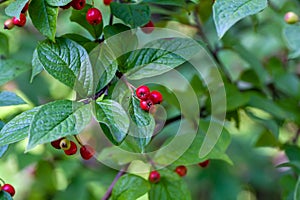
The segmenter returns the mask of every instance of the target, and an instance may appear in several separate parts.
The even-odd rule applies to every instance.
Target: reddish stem
[[[119,179],[119,178],[125,174],[127,169],[129,165],[130,164],[126,165],[123,169],[121,169],[115,177],[113,181],[109,187],[105,194],[102,198],[101,200],[108,200],[110,197],[112,193],[112,191],[116,183]]]

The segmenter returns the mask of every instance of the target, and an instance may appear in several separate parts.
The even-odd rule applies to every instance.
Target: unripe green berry
[[[294,24],[298,22],[299,20],[299,18],[297,14],[293,12],[287,12],[284,17],[285,22],[289,24]]]
[[[70,149],[71,145],[70,140],[66,139],[62,139],[60,142],[60,148],[64,150],[66,150]]]

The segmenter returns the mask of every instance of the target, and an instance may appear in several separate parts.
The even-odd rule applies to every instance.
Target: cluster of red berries
[[[86,14],[86,19],[89,24],[93,25],[97,25],[101,23],[102,19],[102,15],[100,10],[96,8],[89,8]],[[86,0],[72,0],[71,2],[64,6],[61,6],[61,8],[66,9],[70,9],[68,8],[72,7],[77,10],[81,10],[85,7],[86,3]]]
[[[8,19],[4,22],[4,29],[8,29],[9,30],[11,29],[15,26],[23,27],[26,23],[26,13],[28,9],[29,5],[29,1],[28,1],[22,10],[20,15],[19,18],[15,17]],[[101,23],[102,21],[102,14],[100,10],[96,8],[91,8],[87,11],[86,15],[86,19],[89,24],[93,25],[97,25]],[[84,8],[86,4],[86,0],[72,0],[71,2],[64,6],[61,6],[62,9],[68,9],[71,7],[77,10],[81,10]],[[113,1],[111,0],[104,0],[104,4],[107,5],[108,5]]]
[[[71,141],[64,137],[57,140],[51,142],[51,144],[54,148],[58,149],[62,149],[66,155],[72,155],[76,154],[77,150],[77,146],[75,142]],[[95,152],[94,148],[89,145],[81,145],[80,150],[81,157],[86,160],[88,160],[94,156]]]
[[[8,29],[9,30],[13,28],[15,26],[23,27],[26,23],[26,15],[25,15],[28,9],[29,5],[29,1],[28,1],[22,10],[20,15],[19,18],[15,17],[8,19],[4,22],[4,29]],[[88,10],[86,14],[86,19],[88,23],[94,26],[100,24],[102,21],[102,14],[100,10],[94,7],[89,9]],[[86,3],[86,0],[72,0],[71,2],[66,5],[60,7],[63,9],[68,9],[71,7],[77,10],[81,10],[85,7]],[[154,25],[152,21],[150,21],[140,29],[145,33],[149,34],[149,33],[153,32],[154,28]],[[103,0],[103,3],[108,6],[113,1],[111,0]]]
[[[13,28],[14,26],[23,27],[26,23],[26,13],[28,9],[29,5],[29,2],[27,2],[23,8],[20,14],[19,18],[18,18],[15,16],[10,19],[7,19],[4,23],[4,29],[8,29],[9,30]]]
[[[158,183],[160,180],[161,176],[159,172],[155,170],[153,171],[151,171],[148,178],[149,182],[154,183]],[[180,165],[182,166],[177,166],[174,171],[175,172],[181,177],[185,176],[187,174],[187,170],[186,166]],[[205,160],[204,162],[198,163],[198,165],[204,168],[208,166],[210,161],[211,160]]]
[[[160,104],[163,100],[162,94],[158,91],[154,90],[155,91],[150,91],[150,90],[147,86],[143,85],[136,89],[136,95],[140,100],[140,105],[141,109],[146,110],[144,111],[149,111],[152,105],[153,106],[155,104]]]
[[[13,186],[9,184],[5,184],[5,182],[2,186],[0,183],[0,192],[3,191],[4,191],[11,195],[12,198],[15,194],[15,190]]]

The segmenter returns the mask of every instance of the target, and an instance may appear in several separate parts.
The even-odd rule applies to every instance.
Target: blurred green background
[[[288,161],[285,151],[280,147],[290,144],[293,139],[298,125],[292,121],[280,121],[278,139],[269,135],[264,125],[250,117],[243,108],[235,108],[232,113],[228,112],[228,120],[225,124],[232,137],[232,141],[227,151],[234,164],[232,165],[220,160],[212,160],[208,168],[202,168],[198,166],[188,166],[188,174],[184,178],[191,190],[193,199],[198,200],[206,199],[221,200],[252,200],[259,199],[263,200],[292,199],[292,195],[297,179],[297,172],[290,167],[280,168],[275,167]],[[93,159],[89,161],[83,161],[79,156],[67,157],[60,151],[55,150],[49,145],[42,145],[32,151],[24,153],[26,141],[24,141],[10,146],[8,151],[0,160],[0,177],[15,186],[16,192],[15,200],[44,200],[49,199],[60,200],[65,199],[88,200],[99,199],[103,196],[117,172]],[[298,98],[288,94],[289,90],[285,86],[299,84],[300,67],[298,58],[292,60],[288,59],[289,50],[283,35],[283,30],[287,26],[282,19],[286,12],[292,10],[300,14],[300,8],[299,1],[287,0],[272,1],[273,8],[268,8],[257,15],[244,19],[235,25],[221,41],[217,38],[211,14],[211,4],[204,0],[196,2],[202,6],[200,16],[203,21],[204,30],[212,45],[225,47],[219,53],[220,58],[229,72],[232,81],[245,80],[251,76],[250,65],[233,47],[239,44],[248,50],[268,71],[276,82],[276,74],[283,73],[279,70],[284,66],[284,73],[295,75],[296,79],[281,80],[278,90],[288,96],[289,101],[281,100],[282,107],[288,109],[293,102],[299,102],[299,87],[295,88]],[[36,77],[30,84],[30,72],[20,75],[16,80],[1,86],[1,90],[7,90],[14,91],[29,103],[24,106],[4,107],[0,108],[0,119],[5,122],[9,121],[15,115],[34,106],[58,99],[74,98],[74,92],[44,72]],[[35,29],[28,18],[28,22],[24,28],[15,28],[9,31],[1,29],[0,31],[9,37],[10,57],[30,63],[32,58],[32,54],[38,42],[44,39]],[[159,18],[162,13],[167,12],[161,8],[153,7],[154,18],[162,21],[157,21],[157,26],[163,26],[176,29],[190,35],[195,33],[194,29],[185,24],[189,18],[188,12],[168,12],[172,20]],[[70,10],[60,10],[56,36],[74,32],[78,33],[86,37],[91,38],[87,31],[69,20]],[[109,9],[100,3],[96,3],[103,13],[105,23],[108,23]],[[1,3],[0,8],[0,25],[8,18],[4,12],[7,3]],[[254,108],[248,110],[260,117],[267,119],[271,116],[263,111]],[[300,139],[295,144],[295,151],[290,151],[289,158],[300,156],[299,151]],[[91,127],[85,134],[90,135],[96,134]],[[239,116],[239,120],[230,119],[236,112]],[[184,65],[181,71],[185,73]],[[299,112],[299,107],[293,112]]]

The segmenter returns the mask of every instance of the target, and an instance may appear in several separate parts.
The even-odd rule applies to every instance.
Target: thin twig
[[[109,20],[109,25],[113,25],[113,14],[111,12]]]
[[[133,95],[134,91],[135,90],[137,89],[131,84],[130,84],[126,78],[126,76],[122,73],[118,71],[117,70],[116,75],[119,79],[125,83],[125,84],[130,90]]]
[[[108,90],[109,84],[107,85],[98,92],[92,97],[92,100],[97,100],[101,95],[106,94]]]
[[[97,100],[101,95],[106,94],[108,90],[109,84],[106,85],[106,86],[99,91],[94,95],[91,97],[84,99],[80,99],[82,100],[76,99],[79,100],[81,102],[85,103],[83,104],[88,104],[93,100]]]
[[[5,182],[1,177],[0,180],[0,186],[3,184],[4,186]],[[2,181],[2,184],[1,183]]]
[[[298,140],[298,139],[300,136],[300,127],[297,131],[295,136],[292,141],[294,145],[295,144],[296,144]]]
[[[108,200],[110,197],[112,193],[112,191],[116,183],[119,179],[119,178],[125,174],[127,169],[129,165],[128,163],[123,169],[121,169],[115,177],[113,181],[109,187],[105,194],[102,198],[101,200]]]
[[[74,137],[80,146],[83,146],[83,144],[78,135],[74,135]]]
[[[154,161],[152,159],[148,154],[144,154],[146,158],[153,168],[155,170],[156,169],[156,165]]]

